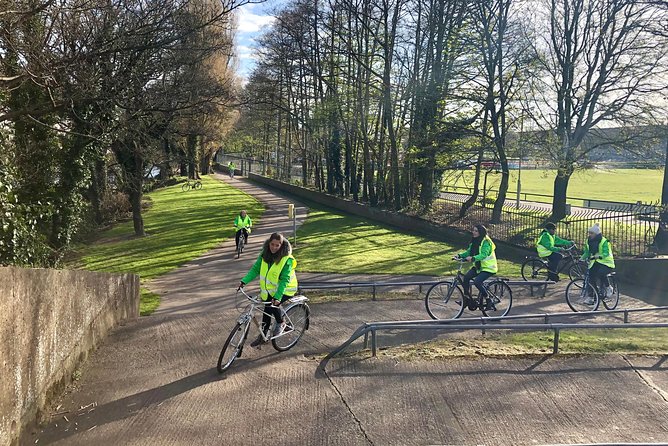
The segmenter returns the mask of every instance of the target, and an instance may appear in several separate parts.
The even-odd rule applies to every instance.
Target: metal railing
[[[364,335],[364,348],[368,348],[369,334],[371,339],[372,356],[377,356],[377,332],[385,330],[480,330],[484,334],[489,330],[526,330],[547,331],[552,330],[554,334],[553,347],[553,354],[558,353],[560,332],[564,330],[583,329],[651,328],[668,328],[668,323],[629,323],[629,315],[633,313],[658,312],[668,311],[668,306],[637,308],[614,310],[603,312],[594,311],[573,313],[550,313],[508,316],[502,317],[482,317],[446,320],[429,320],[395,321],[364,323],[353,333],[349,339],[327,355],[322,362],[325,362],[342,352],[356,340]],[[550,323],[549,318],[566,317],[584,317],[609,315],[620,314],[624,315],[623,323]],[[519,319],[542,319],[544,323],[529,323],[525,324],[517,323],[505,324],[504,321]],[[477,320],[479,324],[474,324]]]
[[[438,283],[455,279],[453,278],[445,278],[435,281],[417,281],[395,282],[325,282],[300,282],[299,287],[299,291],[314,290],[343,289],[348,289],[351,293],[353,288],[372,288],[372,301],[377,301],[377,289],[385,287],[418,287],[418,294],[423,293],[423,287],[428,286],[430,287]],[[530,288],[531,296],[533,296],[535,287],[542,287],[542,296],[545,297],[547,286],[556,283],[553,281],[535,281],[513,280],[502,278],[500,279],[504,281],[510,286],[524,286]],[[493,276],[490,280],[497,279]]]

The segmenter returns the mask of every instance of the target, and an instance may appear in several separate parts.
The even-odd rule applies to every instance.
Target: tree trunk
[[[463,203],[460,209],[459,213],[459,217],[462,218],[466,215],[467,211],[474,205],[477,200],[479,196],[479,191],[480,181],[482,162],[484,154],[484,146],[481,144],[479,148],[477,161],[476,161],[474,182],[472,195]]]
[[[497,224],[501,222],[501,218],[503,207],[505,203],[508,188],[509,184],[509,173],[508,162],[504,152],[500,158],[500,162],[502,171],[501,181],[499,188],[498,195],[493,208],[491,223]]]
[[[138,189],[136,184],[129,192],[129,198],[131,203],[132,209],[134,231],[136,236],[145,236],[144,226],[143,219],[141,212],[141,208],[142,194],[141,185],[140,183]],[[141,183],[141,180],[138,182]]]
[[[566,201],[568,185],[572,172],[568,173],[563,173],[559,174],[555,177],[553,195],[552,212],[551,221],[558,221],[566,217]]]
[[[658,252],[662,254],[668,254],[668,127],[666,130],[666,150],[664,168],[664,174],[662,190],[662,197],[661,201],[662,207],[660,215],[660,221],[656,236],[655,242]]]

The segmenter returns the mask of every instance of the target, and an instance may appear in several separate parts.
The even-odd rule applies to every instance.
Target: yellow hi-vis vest
[[[588,267],[589,269],[597,262],[614,269],[615,265],[614,258],[611,245],[608,240],[603,236],[598,246],[598,255],[603,255],[603,247],[605,243],[608,243],[608,247],[609,255],[601,259],[589,260]],[[588,245],[587,243],[585,253],[589,251]],[[589,256],[596,255],[597,253],[588,253]]]
[[[496,247],[492,240],[487,235],[481,243],[480,250],[482,253],[482,245],[487,242],[487,243],[491,244],[492,251],[490,255],[480,261],[480,271],[486,271],[492,273],[498,273],[498,266],[497,259],[495,253],[495,249]]]
[[[549,257],[553,252],[548,249],[542,245],[541,246],[540,242],[545,233],[549,238],[553,247],[555,244],[555,239],[553,235],[546,231],[545,231],[541,233],[541,234],[538,238],[535,243],[539,257],[543,258],[545,257]]]
[[[262,260],[260,271],[260,296],[263,301],[267,301],[270,296],[275,296],[278,287],[280,274],[288,259],[292,259],[293,267],[290,276],[289,282],[284,291],[284,296],[293,296],[297,293],[298,287],[298,283],[295,271],[296,269],[297,263],[292,255],[282,257],[278,264],[274,263],[269,266],[266,261]]]
[[[237,231],[246,228],[250,234],[251,219],[249,215],[246,215],[246,217],[242,219],[240,215],[236,216],[234,224]]]

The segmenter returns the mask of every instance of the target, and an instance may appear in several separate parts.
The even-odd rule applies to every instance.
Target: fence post
[[[368,347],[368,331],[366,331],[364,335],[364,349],[367,349]]]
[[[624,312],[624,323],[628,323],[628,318],[629,312],[628,314],[628,309],[625,309]]]
[[[485,319],[481,317],[481,334],[484,335],[485,335],[486,331],[484,327],[486,323],[486,321]]]
[[[376,301],[376,286],[375,281],[372,287],[372,300],[375,301]]]
[[[376,332],[375,327],[373,330],[372,328],[371,344],[372,342],[372,355],[374,358],[377,354],[376,334]]]
[[[555,328],[554,331],[554,337],[553,350],[553,354],[557,354],[559,349],[559,342],[560,330],[557,328]]]

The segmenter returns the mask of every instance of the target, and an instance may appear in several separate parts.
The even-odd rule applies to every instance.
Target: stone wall
[[[52,395],[58,393],[70,380],[75,369],[107,334],[109,330],[118,324],[137,319],[139,314],[139,279],[137,275],[97,273],[80,271],[0,267],[0,358],[2,362],[0,373],[0,445],[7,445],[17,441],[21,429],[33,420]]]

